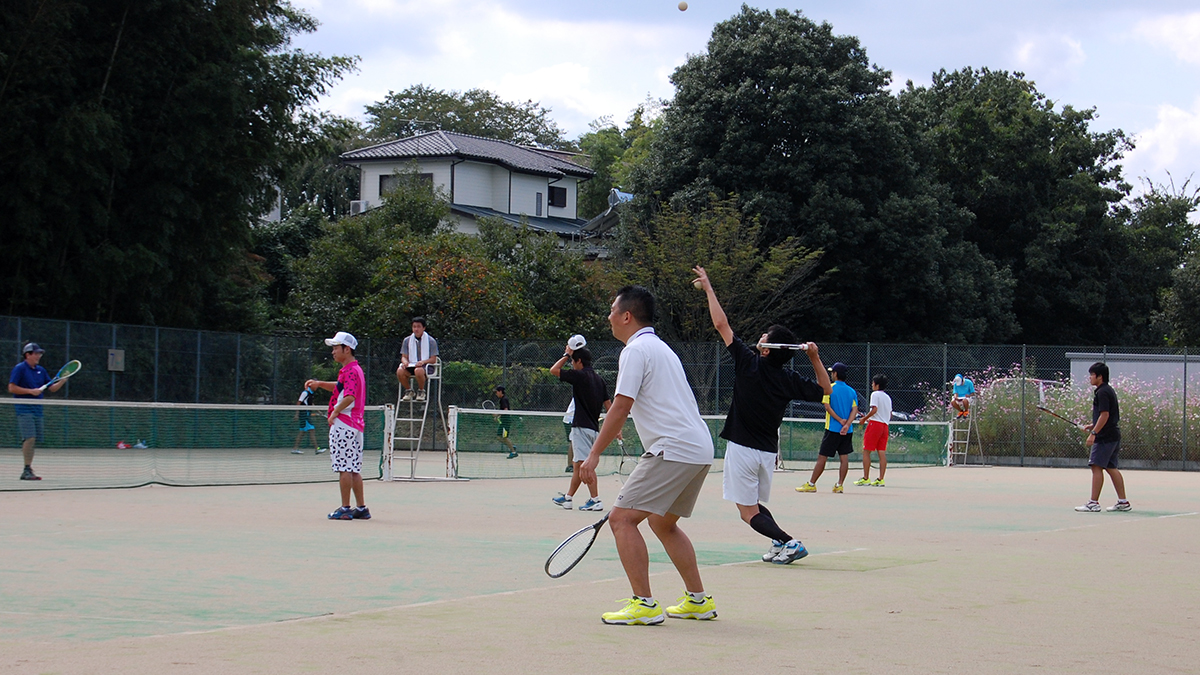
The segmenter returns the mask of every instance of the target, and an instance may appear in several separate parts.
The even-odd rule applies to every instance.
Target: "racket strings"
[[[560,577],[575,566],[589,550],[598,534],[599,530],[595,528],[589,528],[574,535],[563,543],[549,558],[546,565],[546,572],[552,577]]]

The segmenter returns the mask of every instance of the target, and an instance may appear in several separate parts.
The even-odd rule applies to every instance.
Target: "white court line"
[[[999,536],[1003,537],[1033,534],[1052,533],[1099,527],[1110,525],[1115,525],[1139,522],[1146,522],[1147,518],[1133,517],[1114,519],[1110,522],[1099,522],[1083,525],[1044,530],[1035,530],[1006,533]],[[1195,516],[1200,514],[1200,512],[1187,512],[1185,513],[1169,514],[1160,516],[1156,516],[1151,519],[1163,519]]]
[[[416,608],[515,595],[576,587],[586,584],[598,584],[625,580],[624,576],[589,581],[515,590],[436,600],[341,613],[325,613],[308,617],[301,617],[261,623],[201,630],[136,637],[130,639],[151,639],[208,634],[266,627],[284,623],[294,623],[318,621]],[[841,554],[869,550],[865,548],[857,548],[814,554],[806,557]],[[726,567],[762,562],[759,560],[702,566],[700,567]],[[650,574],[651,577],[675,572],[673,570]]]

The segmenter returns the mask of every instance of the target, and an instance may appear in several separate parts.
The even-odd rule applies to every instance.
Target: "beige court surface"
[[[1195,673],[1200,657],[1200,474],[1126,471],[1133,513],[1074,513],[1085,496],[1090,475],[1084,470],[997,468],[905,468],[888,472],[888,487],[829,492],[834,478],[827,472],[814,495],[792,491],[808,474],[776,473],[772,509],[783,528],[804,540],[812,555],[788,567],[756,562],[768,542],[739,521],[732,506],[721,500],[719,473],[710,475],[693,518],[681,522],[695,543],[706,587],[716,598],[720,618],[709,622],[670,620],[657,627],[605,626],[598,617],[630,593],[607,530],[581,565],[560,580],[547,579],[541,567],[556,541],[600,515],[555,509],[548,499],[566,486],[566,478],[475,481],[464,483],[367,483],[371,521],[333,522],[323,517],[338,502],[334,484],[0,493],[0,673],[660,673]],[[655,597],[672,604],[683,586],[657,543],[649,536]],[[612,498],[620,484],[602,477],[602,496]]]

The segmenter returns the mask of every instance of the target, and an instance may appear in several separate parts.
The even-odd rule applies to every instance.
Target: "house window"
[[[567,191],[565,187],[554,187],[549,187],[548,200],[548,205],[552,207],[560,207],[565,208],[567,205]]]
[[[535,216],[540,217],[543,215],[543,193],[537,192],[535,195]]]
[[[423,173],[419,174],[396,174],[379,176],[379,195],[383,197],[395,190],[399,185],[401,180],[410,180],[419,185],[426,186],[431,192],[433,187],[433,173]]]

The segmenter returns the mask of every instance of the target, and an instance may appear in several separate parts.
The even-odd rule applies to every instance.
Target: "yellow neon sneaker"
[[[794,488],[798,492],[816,492],[816,488],[814,483],[807,482],[801,486]]]
[[[883,479],[877,479],[870,483],[872,486],[879,487],[885,487],[885,483]]]
[[[714,600],[711,595],[705,595],[702,603],[697,602],[686,594],[679,598],[680,605],[671,606],[666,609],[666,615],[671,618],[709,620],[717,617]]]
[[[833,494],[834,493],[843,493],[843,488],[842,484],[835,484],[832,489]]]
[[[627,604],[622,610],[615,612],[607,612],[602,614],[602,622],[606,624],[621,625],[652,625],[661,624],[665,619],[661,606],[657,601],[650,605],[640,598],[631,598],[618,601]]]
[[[854,482],[853,485],[857,486],[861,486],[872,485],[872,480],[865,478],[861,478]]]

